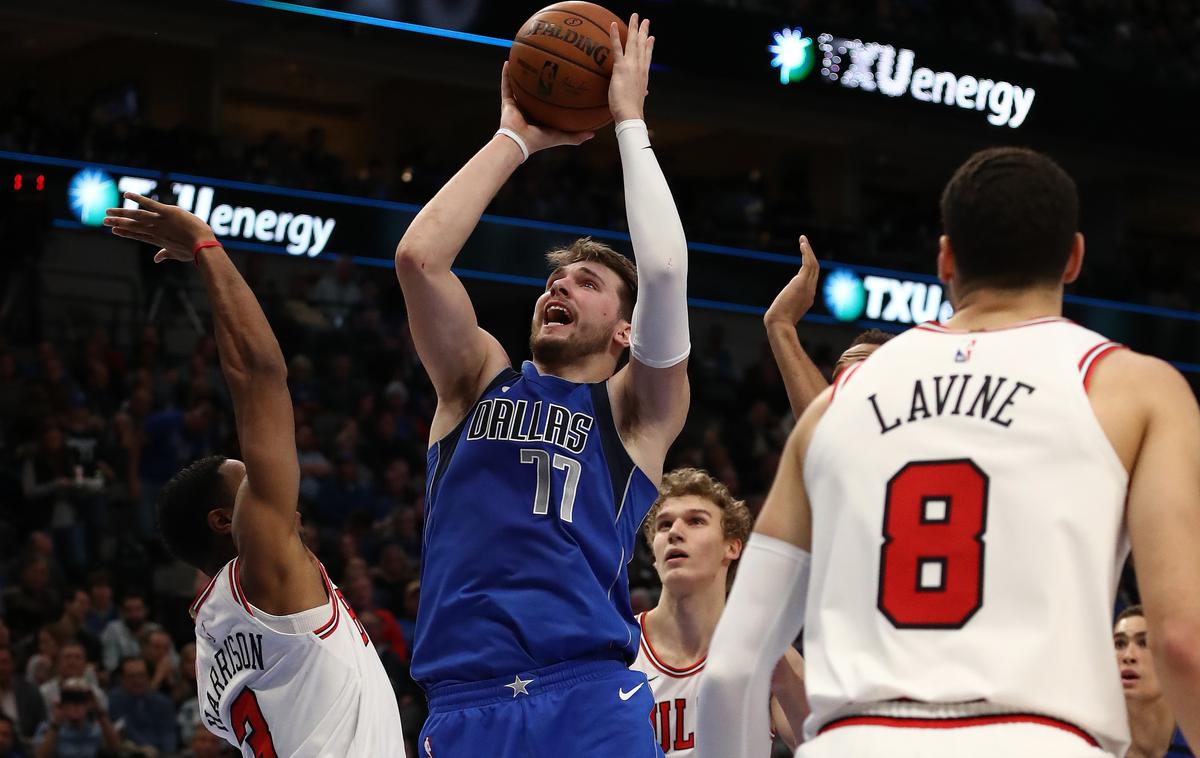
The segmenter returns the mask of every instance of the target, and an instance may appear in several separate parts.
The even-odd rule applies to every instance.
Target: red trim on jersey
[[[246,599],[244,592],[240,585],[240,556],[232,562],[230,569],[230,575],[231,585],[235,599],[239,602],[249,615],[254,616],[253,611],[251,606]]]
[[[331,617],[326,623],[312,632],[321,639],[326,639],[338,628],[340,617],[339,600],[322,564],[318,561],[318,566],[327,591],[332,607]]]
[[[645,653],[648,661],[657,669],[664,674],[673,678],[688,678],[701,672],[705,666],[707,655],[703,656],[696,662],[685,668],[677,668],[670,666],[663,662],[654,649],[646,630],[645,623],[646,612],[644,611],[638,619],[641,630],[641,648]]]
[[[1062,322],[1073,323],[1070,319],[1062,317],[1041,317],[997,328],[977,330],[951,329],[936,321],[926,322],[913,327],[920,330],[938,333],[963,335],[977,333],[987,333],[1017,329],[1048,323]]]
[[[833,402],[839,388],[849,382],[852,375],[862,366],[866,359],[863,359],[849,368],[844,370],[841,376],[834,383],[829,402]]]
[[[1084,373],[1083,382],[1085,393],[1089,388],[1092,373],[1101,360],[1114,351],[1121,349],[1125,349],[1124,345],[1114,343],[1105,348],[1095,355]]]
[[[192,603],[189,607],[189,613],[194,621],[197,616],[200,609],[212,592],[221,572],[217,572],[210,580],[207,585],[194,599]]]
[[[999,714],[965,717],[943,718],[920,718],[877,716],[853,716],[836,719],[826,724],[817,731],[819,735],[833,729],[851,726],[879,726],[900,728],[945,729],[962,728],[1003,724],[1026,723],[1057,728],[1075,735],[1094,747],[1099,747],[1099,743],[1083,729],[1065,721],[1042,715],[1028,714]]]
[[[1110,345],[1116,345],[1117,343],[1111,340],[1104,340],[1089,348],[1083,355],[1078,364],[1078,370],[1083,371],[1090,357],[1100,349]]]

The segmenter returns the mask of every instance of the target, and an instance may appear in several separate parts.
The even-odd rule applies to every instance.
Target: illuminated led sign
[[[171,184],[172,192],[178,199],[178,206],[194,214],[210,225],[217,237],[236,237],[268,244],[284,244],[284,248],[290,255],[315,257],[324,250],[336,225],[336,219],[301,213],[292,213],[267,209],[260,210],[252,206],[216,202],[216,191],[215,187],[179,182]],[[132,191],[144,195],[154,193],[158,183],[155,179],[124,175],[116,182],[120,192]],[[128,208],[137,207],[132,201],[125,201],[124,206]]]
[[[824,32],[817,37],[816,52],[812,49],[811,40],[801,37],[799,30],[790,28],[774,34],[776,44],[768,48],[775,56],[770,65],[780,69],[781,83],[786,84],[803,79],[820,56],[820,76],[826,81],[843,87],[882,94],[892,98],[905,96],[921,102],[944,105],[986,114],[986,120],[994,126],[1020,127],[1026,120],[1032,108],[1036,94],[1032,87],[1023,87],[1009,82],[916,66],[916,54],[913,50],[880,43],[844,38]]]
[[[862,318],[900,324],[916,324],[934,320],[945,321],[953,314],[953,307],[945,298],[942,286],[938,284],[873,275],[860,276],[850,269],[834,268],[827,274],[823,290],[825,304],[831,315],[841,321],[851,322]]]

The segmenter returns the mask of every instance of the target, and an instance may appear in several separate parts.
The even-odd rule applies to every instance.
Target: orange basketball
[[[612,22],[617,22],[622,43],[626,40],[628,26],[611,12],[590,2],[569,1],[553,4],[537,12],[522,27],[515,39],[510,54],[508,71],[514,97],[522,112],[530,122],[570,132],[594,130],[610,122],[612,118],[608,104],[608,88],[613,66],[609,29]]]

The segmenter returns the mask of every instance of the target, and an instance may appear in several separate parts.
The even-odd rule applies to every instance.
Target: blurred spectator
[[[50,584],[50,565],[45,559],[40,557],[34,559],[20,569],[20,579],[17,585],[9,588],[4,592],[3,601],[8,621],[17,632],[29,631],[55,619],[59,612],[61,601],[59,594]]]
[[[414,572],[412,565],[399,545],[390,542],[381,549],[378,560],[378,566],[370,572],[375,587],[378,603],[395,615],[403,613],[405,588],[412,579]]]
[[[37,688],[23,678],[16,675],[16,667],[12,652],[7,648],[0,648],[0,714],[12,720],[17,726],[18,733],[22,739],[30,739],[38,726],[45,718],[46,711],[44,702]]]
[[[198,700],[198,691],[196,677],[196,648],[194,643],[189,643],[180,650],[180,664],[176,690],[172,698],[178,705],[176,721],[180,731],[181,742],[188,743],[192,740],[192,731],[196,728],[201,717]],[[202,725],[201,730],[207,731]]]
[[[173,698],[179,687],[178,657],[175,652],[171,637],[161,629],[147,629],[141,635],[141,657],[145,661],[151,676],[149,688]]]
[[[127,657],[120,662],[119,685],[110,692],[110,712],[113,719],[124,722],[123,730],[125,738],[138,749],[152,748],[160,754],[169,754],[176,749],[177,741],[175,722],[175,710],[169,698],[150,689],[150,675],[145,661],[141,658]]]
[[[210,732],[201,724],[197,722],[192,724],[189,734],[188,742],[190,749],[182,754],[182,758],[220,758],[230,752],[229,747],[226,742]]]
[[[53,676],[58,661],[61,648],[68,640],[68,633],[65,628],[56,623],[43,625],[28,642],[36,647],[27,660],[25,675],[29,682],[39,687],[50,680]]]
[[[19,736],[18,738],[16,727],[12,719],[5,715],[0,715],[0,758],[27,758],[25,753],[21,750]]]
[[[332,271],[328,272],[320,278],[309,294],[310,300],[320,308],[333,328],[340,329],[346,324],[351,313],[362,301],[362,291],[359,285],[352,258],[346,254],[337,258]]]
[[[76,641],[85,649],[87,659],[99,661],[102,653],[98,636],[92,633],[87,626],[87,622],[90,611],[90,598],[88,593],[80,587],[67,591],[63,606],[63,610],[57,624],[64,632],[67,639]]]
[[[146,631],[161,631],[162,627],[158,624],[148,620],[148,611],[144,597],[137,593],[130,593],[122,600],[120,617],[112,621],[104,628],[101,638],[103,653],[102,661],[106,671],[114,671],[123,658],[140,655],[141,650],[139,636]]]
[[[299,492],[302,500],[310,503],[316,501],[321,485],[333,471],[333,466],[321,450],[315,432],[310,424],[297,425],[296,434],[298,459],[301,478]]]
[[[94,758],[99,755],[102,748],[108,753],[115,752],[119,746],[119,737],[105,709],[96,702],[87,683],[80,679],[68,679],[63,684],[61,696],[54,706],[49,719],[41,724],[34,738],[36,758]]]
[[[350,605],[358,613],[373,613],[378,619],[382,637],[376,647],[386,646],[402,661],[409,661],[409,650],[399,625],[394,615],[386,609],[376,605],[373,583],[369,575],[363,575],[352,580],[343,590]]]
[[[93,576],[90,582],[88,591],[89,605],[85,619],[85,627],[88,634],[98,639],[108,624],[116,618],[117,613],[113,598],[112,588],[106,576],[101,572]]]
[[[81,680],[87,683],[98,705],[103,708],[107,708],[107,697],[100,687],[98,678],[93,666],[89,664],[83,646],[75,642],[68,642],[60,647],[54,677],[41,685],[40,692],[48,710],[52,708],[59,701],[62,691],[63,682],[70,680]]]

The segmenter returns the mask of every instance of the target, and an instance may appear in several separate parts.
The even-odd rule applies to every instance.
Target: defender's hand
[[[644,100],[648,93],[648,77],[653,51],[655,38],[649,35],[650,22],[646,18],[639,23],[639,15],[635,13],[630,18],[626,43],[622,46],[616,22],[610,24],[610,41],[613,49],[614,65],[608,93],[610,109],[616,123],[631,119],[644,119]]]
[[[104,225],[111,227],[115,235],[156,245],[162,248],[153,256],[156,263],[167,260],[193,261],[193,248],[199,243],[216,239],[210,227],[196,216],[176,206],[167,205],[133,192],[125,192],[124,197],[139,204],[139,209],[111,208],[107,210]]]
[[[800,244],[802,265],[800,270],[779,293],[764,316],[764,323],[786,323],[794,325],[807,313],[814,303],[819,274],[819,264],[806,236],[800,236]]]
[[[529,124],[520,110],[514,98],[508,73],[508,65],[506,61],[502,69],[501,88],[501,110],[500,127],[510,129],[522,137],[531,155],[541,150],[562,145],[579,145],[594,137],[594,132],[577,132],[571,133]]]

